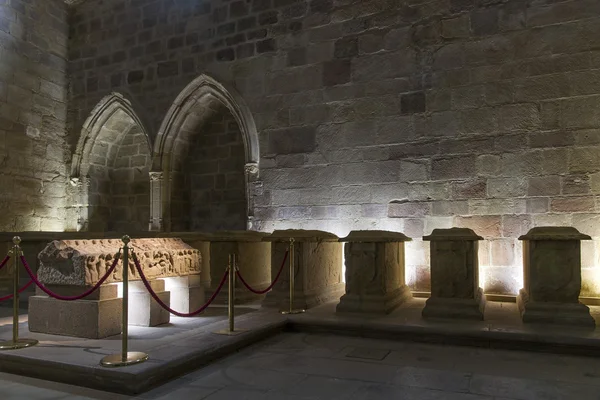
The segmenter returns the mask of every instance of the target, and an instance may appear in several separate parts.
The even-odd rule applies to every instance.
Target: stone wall
[[[62,230],[64,221],[68,151],[66,147],[66,134],[65,123],[67,115],[66,94],[67,44],[67,7],[59,0],[35,1],[19,0],[1,0],[0,5],[0,192],[0,230]]]
[[[522,284],[520,243],[514,239],[534,225],[572,225],[587,234],[600,238],[598,195],[600,187],[600,3],[594,0],[520,0],[494,1],[456,0],[273,0],[194,2],[174,2],[170,0],[88,1],[74,8],[70,49],[72,76],[72,141],[76,141],[78,128],[100,98],[113,90],[134,96],[149,122],[150,136],[154,137],[165,114],[179,92],[202,72],[237,89],[249,106],[260,136],[260,176],[251,189],[253,228],[268,231],[277,228],[316,228],[343,235],[351,229],[385,229],[402,231],[415,239],[435,228],[455,226],[471,228],[488,240],[481,244],[482,285],[487,292],[515,294]],[[419,240],[407,245],[407,279],[414,289],[428,289],[428,246]],[[593,279],[600,254],[593,244],[584,246],[584,294],[598,293]]]
[[[221,107],[197,135],[192,145],[187,161],[187,181],[186,189],[190,190],[189,229],[193,231],[246,230],[246,209],[247,205],[244,176],[244,146],[239,126],[225,107]]]

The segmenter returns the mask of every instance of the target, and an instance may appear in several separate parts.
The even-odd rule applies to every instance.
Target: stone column
[[[262,241],[266,234],[253,231],[227,231],[214,233],[210,238],[210,258],[211,294],[216,290],[227,268],[229,254],[236,254],[240,273],[248,284],[258,290],[266,288],[271,282],[271,243]],[[237,305],[263,299],[265,295],[257,295],[246,289],[238,279],[236,283],[235,297]],[[224,285],[216,299],[217,303],[227,303],[228,297],[228,286]]]
[[[589,308],[579,302],[579,298],[581,287],[581,240],[591,240],[590,236],[579,233],[574,227],[538,227],[532,229],[518,240],[523,240],[524,288],[520,290],[517,302],[523,322],[546,323],[595,327],[595,322],[590,313]]]
[[[163,184],[163,171],[149,173],[150,179],[150,212],[149,231],[163,231],[163,218],[162,214],[163,206],[162,202]]]
[[[434,229],[431,235],[422,237],[426,241],[430,241],[431,275],[431,297],[427,300],[426,305],[422,312],[424,318],[458,318],[484,320],[485,299],[482,290],[479,286],[478,255],[478,241],[483,239],[470,229],[464,228],[452,228],[450,229]]]
[[[358,312],[388,314],[404,302],[412,297],[411,291],[405,284],[405,247],[404,242],[413,240],[401,233],[385,231],[353,231],[339,242],[346,242],[344,249],[346,269],[346,293],[341,297],[340,302],[337,306],[337,312]]]
[[[129,325],[150,327],[170,323],[170,313],[159,305],[152,297],[145,287],[142,281],[131,281],[129,284],[129,292],[128,311]],[[150,285],[154,291],[163,302],[178,311],[182,311],[172,306],[170,293],[165,287],[165,283],[163,279],[151,280]]]
[[[330,301],[338,300],[344,293],[345,286],[342,280],[342,260],[343,252],[342,245],[336,235],[322,231],[282,230],[274,232],[263,240],[272,242],[271,259],[272,276],[275,277],[281,267],[284,256],[289,247],[290,239],[293,238],[295,242],[295,277],[294,308],[308,309]],[[271,292],[269,292],[262,303],[264,307],[276,307],[283,311],[289,308],[289,257],[288,257],[279,280]]]

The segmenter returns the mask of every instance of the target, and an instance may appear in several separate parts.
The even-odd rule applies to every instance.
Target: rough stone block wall
[[[482,284],[487,292],[515,294],[522,284],[520,243],[515,238],[535,225],[572,225],[596,238],[600,237],[598,196],[600,183],[600,2],[593,0],[523,0],[491,1],[461,0],[276,0],[185,2],[159,0],[105,1],[101,3],[91,0],[74,9],[70,50],[72,72],[72,136],[97,101],[110,90],[129,93],[141,104],[140,110],[150,118],[152,135],[180,90],[202,72],[236,88],[249,106],[260,135],[260,174],[252,199],[255,229],[316,228],[343,235],[352,229],[385,229],[401,231],[415,238],[441,227],[459,226],[472,228],[487,239],[481,245]],[[418,240],[407,245],[408,283],[416,289],[428,289],[428,245]],[[595,294],[600,253],[593,244],[584,244],[584,295]]]
[[[244,172],[244,145],[238,124],[227,108],[221,105],[214,105],[204,118],[192,118],[192,122],[188,124],[190,130],[179,138],[178,147],[183,150],[176,156],[177,162],[171,196],[172,200],[171,207],[172,231],[196,231],[209,232],[221,230],[246,230],[247,206]]]
[[[64,223],[68,151],[66,147],[67,91],[67,9],[65,4],[59,0],[32,1],[20,0],[0,0],[0,193],[0,231],[17,231],[62,230]]]
[[[244,173],[244,146],[238,124],[224,106],[220,110],[196,137],[190,151],[188,162],[187,187],[190,191],[190,231],[246,230],[247,206]]]

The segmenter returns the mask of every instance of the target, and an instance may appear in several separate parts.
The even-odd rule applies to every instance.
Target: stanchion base
[[[215,334],[225,335],[229,336],[233,336],[238,335],[247,331],[248,330],[240,329],[235,329],[232,331],[231,331],[228,329],[224,329],[222,330],[221,330],[213,332]]]
[[[304,313],[307,311],[303,309],[293,309],[295,310],[291,310],[281,311],[281,314],[285,315],[298,314]]]
[[[113,354],[105,357],[100,361],[100,365],[104,367],[118,367],[131,365],[143,362],[148,360],[148,354],[141,352],[128,352],[125,360],[123,358],[121,353],[117,354]]]
[[[0,350],[11,350],[25,348],[29,347],[34,346],[38,344],[38,340],[32,339],[18,339],[16,342],[12,341],[13,340],[9,341],[0,342]]]

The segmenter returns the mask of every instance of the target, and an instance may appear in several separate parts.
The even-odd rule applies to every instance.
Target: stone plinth
[[[240,272],[246,282],[255,289],[260,290],[268,286],[271,282],[271,243],[262,241],[267,234],[253,231],[229,231],[214,233],[210,239],[210,254],[211,294],[215,291],[227,269],[229,254],[236,254]],[[251,292],[242,285],[239,279],[236,283],[235,298],[237,305],[263,299],[265,295],[258,295]],[[228,302],[228,285],[225,284],[215,301],[223,304]]]
[[[294,254],[295,276],[294,308],[308,309],[324,303],[339,299],[344,294],[345,286],[342,281],[342,265],[343,249],[338,237],[330,233],[321,231],[287,230],[276,231],[263,240],[272,242],[271,259],[272,276],[275,277],[279,270],[290,243],[290,238],[294,238],[295,248]],[[262,304],[266,307],[277,307],[281,310],[289,309],[289,265],[290,257],[288,257],[284,266],[281,276],[271,292],[267,294]]]
[[[517,301],[522,318],[524,322],[546,323],[595,327],[595,322],[590,313],[589,308],[578,301],[581,288],[581,240],[591,240],[590,236],[579,233],[574,227],[538,227],[532,229],[518,240],[523,240],[524,286],[520,291]]]
[[[479,286],[478,265],[478,241],[483,239],[470,229],[464,228],[453,228],[449,229],[434,229],[431,235],[422,237],[426,241],[430,241],[431,275],[431,296],[427,301],[422,313],[424,318],[459,318],[483,320],[484,316],[485,300],[482,290]]]
[[[337,312],[356,312],[388,314],[412,296],[410,289],[405,285],[405,247],[404,242],[413,240],[401,233],[384,231],[353,231],[339,242],[346,242],[344,248],[346,271],[346,289],[337,306]]]
[[[121,259],[116,268],[99,290],[85,299],[74,301],[64,301],[56,300],[40,293],[30,298],[29,309],[29,330],[36,332],[92,338],[100,338],[117,334],[121,331],[120,309],[122,301],[118,296],[116,283],[121,282],[123,264]],[[113,263],[115,254],[122,245],[121,239],[91,239],[89,240],[57,240],[50,243],[39,255],[38,279],[50,289],[62,295],[73,296],[83,293],[99,281]],[[200,277],[201,253],[177,238],[154,238],[152,239],[132,239],[130,245],[137,255],[145,274],[163,301],[169,305],[170,295],[166,290],[162,278],[196,277]],[[129,305],[130,325],[154,326],[169,322],[169,314],[153,301],[142,284],[135,268],[132,256],[129,257],[130,301]],[[119,318],[114,317],[117,307]],[[68,318],[80,318],[72,320]]]

